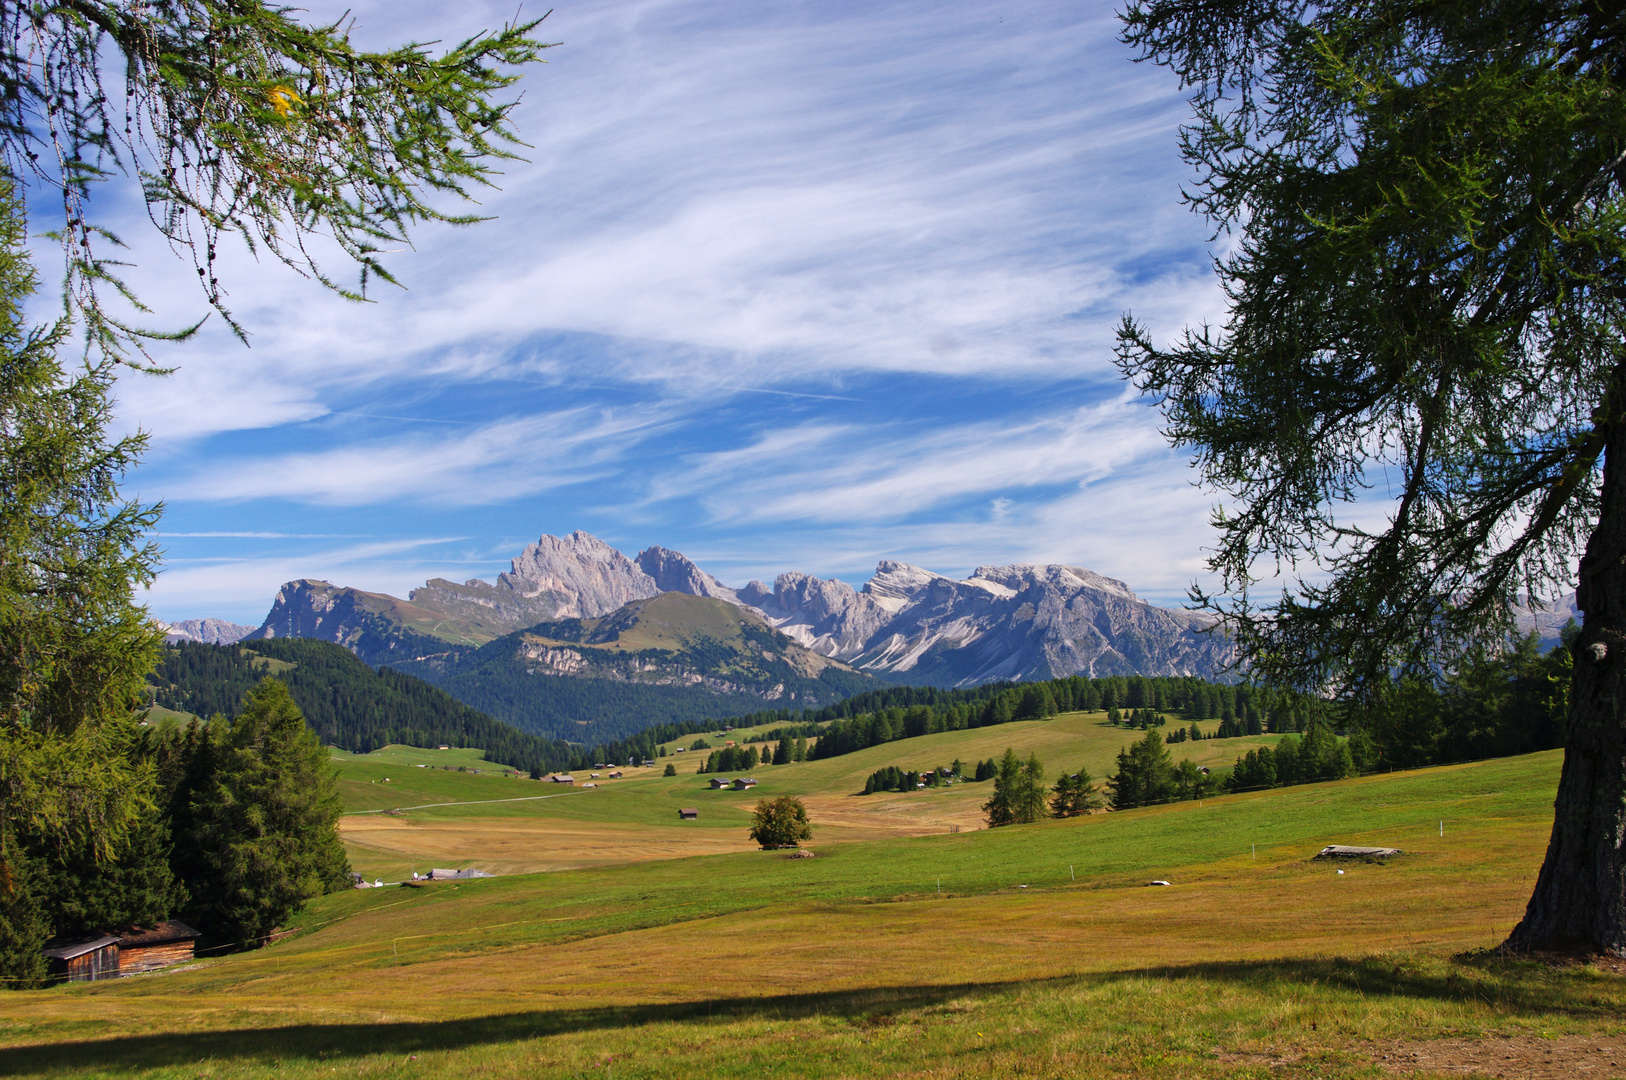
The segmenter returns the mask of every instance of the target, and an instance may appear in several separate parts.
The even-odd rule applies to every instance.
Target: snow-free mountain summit
[[[631,559],[592,535],[579,531],[564,537],[545,535],[521,552],[495,582],[431,580],[402,599],[306,579],[285,584],[255,637],[315,637],[342,643],[370,662],[399,664],[455,654],[545,622],[600,619],[666,592],[705,598],[742,610],[798,647],[852,668],[896,681],[937,685],[968,685],[997,680],[1126,674],[1222,676],[1234,655],[1229,641],[1199,614],[1156,607],[1138,599],[1125,583],[1080,568],[1061,565],[983,566],[961,581],[901,562],[883,561],[863,589],[794,571],[778,575],[772,587],[755,580],[738,589],[728,587],[678,552],[652,546]]]

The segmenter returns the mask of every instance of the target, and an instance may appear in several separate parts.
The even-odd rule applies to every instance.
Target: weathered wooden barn
[[[195,944],[200,934],[182,921],[171,919],[150,928],[131,927],[120,936],[118,941],[120,974],[127,975],[157,970],[194,958]]]
[[[697,820],[698,816],[698,808],[680,808],[678,812],[681,820]]]
[[[119,938],[107,934],[48,942],[44,951],[52,977],[66,981],[96,981],[119,977],[120,971]]]

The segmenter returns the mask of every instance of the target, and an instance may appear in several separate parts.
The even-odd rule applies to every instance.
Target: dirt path
[[[1467,1076],[1482,1076],[1512,1080],[1612,1080],[1626,1076],[1626,1037],[1567,1036],[1552,1038],[1521,1036],[1477,1039],[1460,1038],[1375,1044],[1366,1048],[1376,1064],[1388,1072],[1404,1075],[1420,1072]]]
[[[567,791],[537,796],[481,800],[440,802],[425,804],[368,810],[346,812],[340,817],[397,813],[413,810],[441,807],[536,801],[583,793],[579,791]]]

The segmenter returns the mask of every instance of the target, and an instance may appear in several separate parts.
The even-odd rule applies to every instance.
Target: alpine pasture
[[[464,849],[463,863],[503,868],[497,838],[507,834],[512,865],[556,863],[579,869],[346,892],[311,903],[282,942],[257,951],[202,960],[170,974],[12,994],[0,1026],[0,1074],[23,1076],[213,1077],[452,1076],[1377,1076],[1392,1068],[1458,1076],[1493,1047],[1527,1075],[1617,1075],[1626,991],[1613,973],[1500,960],[1488,953],[1519,916],[1546,840],[1561,753],[1554,752],[991,830],[937,827],[985,798],[986,784],[857,797],[864,774],[885,764],[929,765],[1015,747],[1100,774],[1129,733],[1079,716],[903,741],[835,759],[759,769],[751,792],[703,792],[693,767],[670,779],[649,768],[587,791],[506,776],[467,751],[391,750],[340,759],[348,807],[344,831],[358,868]],[[744,849],[744,819],[759,796],[804,793],[816,827],[813,860]],[[1405,853],[1383,864],[1313,859],[1329,843],[1388,845]],[[411,824],[419,847],[379,845],[378,820]],[[617,848],[617,836],[642,832],[671,858]],[[1248,739],[1184,745],[1231,754]],[[700,822],[677,823],[678,804],[700,806]],[[852,806],[832,824],[817,807]],[[594,835],[609,852],[591,866]]]

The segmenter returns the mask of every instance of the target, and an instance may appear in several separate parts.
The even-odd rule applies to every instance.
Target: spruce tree
[[[38,282],[27,253],[24,210],[14,189],[0,181],[0,955],[0,977],[30,979],[38,972],[25,944],[50,928],[47,865],[31,859],[30,851],[66,851],[74,862],[105,862],[150,811],[153,768],[134,753],[146,679],[162,639],[131,595],[153,579],[158,553],[144,537],[156,521],[157,509],[119,501],[116,484],[144,447],[143,436],[109,439],[113,372],[110,363],[90,364],[69,375],[56,358],[72,329],[66,318],[43,328],[29,328],[22,308]]]
[[[1107,779],[1114,809],[1126,809],[1165,801],[1173,797],[1175,790],[1174,766],[1162,739],[1156,731],[1148,730],[1145,736],[1117,754],[1117,773]]]
[[[994,786],[992,794],[982,808],[991,827],[997,827],[1015,822],[1022,778],[1021,764],[1013,748],[1008,747],[993,776]]]
[[[337,793],[337,773],[281,681],[268,677],[249,693],[236,720],[212,722],[205,742],[210,760],[193,793],[188,833],[180,842],[194,853],[196,874],[185,882],[190,894],[187,919],[218,943],[253,946],[314,897],[347,886],[349,869],[335,826],[342,808]]]

